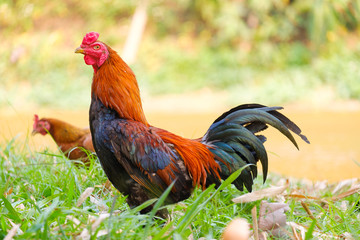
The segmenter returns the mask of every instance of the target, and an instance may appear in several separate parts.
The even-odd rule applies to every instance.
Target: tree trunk
[[[147,12],[148,0],[144,0],[139,2],[138,6],[137,6],[131,22],[130,30],[124,46],[122,54],[122,58],[129,64],[131,64],[135,62],[138,49],[141,42],[142,36],[145,29],[146,24],[147,20]]]

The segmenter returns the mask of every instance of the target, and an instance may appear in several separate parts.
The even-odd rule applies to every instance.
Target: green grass
[[[109,191],[101,185],[107,180],[95,156],[91,157],[91,163],[88,168],[78,167],[61,154],[53,153],[48,151],[41,153],[31,151],[25,141],[13,140],[0,144],[0,238],[5,237],[14,224],[19,224],[20,228],[14,238],[19,239],[76,239],[83,233],[93,239],[150,239],[149,235],[154,239],[187,239],[191,234],[195,240],[203,236],[207,239],[219,239],[224,228],[233,218],[240,217],[252,222],[251,209],[255,206],[259,209],[260,201],[244,204],[234,204],[231,199],[242,194],[233,185],[228,185],[233,179],[229,179],[222,184],[221,189],[215,190],[212,186],[205,191],[196,190],[191,198],[178,204],[168,206],[172,216],[171,222],[166,223],[160,219],[152,219],[154,212],[143,216],[137,212],[146,205],[130,210],[123,196],[113,188]],[[290,207],[290,211],[286,212],[288,222],[294,222],[306,227],[309,237],[318,231],[331,237],[338,236],[346,232],[350,233],[354,238],[360,237],[360,216],[359,203],[360,197],[358,193],[334,202],[329,201],[328,206],[313,200],[305,200],[316,219],[316,224],[311,231],[313,221],[302,207],[299,200],[294,198],[286,198],[286,202]],[[282,178],[271,174],[264,186],[260,178],[256,179],[254,188],[257,190],[277,183]],[[95,191],[81,205],[77,206],[77,202],[80,196],[89,187],[93,187]],[[290,187],[306,193],[308,187],[300,181],[292,181]],[[331,188],[327,188],[316,193],[319,198],[326,199],[332,196]],[[160,207],[166,195],[163,195],[157,202],[156,208]],[[101,218],[105,219],[97,224],[96,220]],[[275,199],[266,199],[271,202]]]

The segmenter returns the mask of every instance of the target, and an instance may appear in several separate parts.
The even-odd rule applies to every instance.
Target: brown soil
[[[360,161],[360,151],[359,142],[360,130],[359,126],[360,120],[360,106],[358,102],[337,102],[326,105],[327,107],[308,104],[296,104],[288,105],[282,112],[299,125],[311,142],[310,146],[296,137],[299,144],[300,152],[281,134],[273,130],[267,130],[268,140],[265,145],[269,153],[269,167],[270,171],[298,178],[307,178],[313,180],[324,180],[335,181],[350,178],[360,177],[360,166],[355,163]],[[147,111],[148,120],[152,124],[189,138],[196,138],[202,136],[214,119],[226,110],[224,102],[211,100],[215,96],[209,97],[198,95],[194,96],[174,96],[167,98],[152,99],[144,97],[144,107]],[[68,121],[75,125],[84,127],[88,126],[88,109],[77,111],[42,109],[31,111],[27,110],[16,112],[14,110],[0,111],[0,128],[1,134],[0,143],[6,141],[20,133],[20,140],[29,137],[29,146],[39,152],[48,147],[56,152],[56,146],[49,136],[31,136],[33,114],[37,113],[41,117],[53,117]]]

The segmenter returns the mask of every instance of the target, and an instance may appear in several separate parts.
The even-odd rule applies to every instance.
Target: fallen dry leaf
[[[75,225],[74,227],[80,224],[81,223],[80,220],[79,220],[76,218],[70,215],[67,215],[66,218],[67,219],[71,220]]]
[[[249,227],[249,223],[244,219],[238,218],[234,219],[227,225],[222,235],[222,239],[225,240],[245,240],[249,239],[250,233]]]
[[[336,196],[334,196],[330,199],[333,201],[337,201],[344,198],[349,196],[358,192],[360,192],[360,184],[358,185],[356,185],[352,187],[352,188],[347,191]]]
[[[18,224],[15,224],[15,223],[10,220],[12,219],[8,219],[8,220],[12,226],[13,227],[14,227]],[[19,227],[17,232],[20,234],[23,234],[23,232]]]
[[[257,191],[252,192],[232,199],[233,202],[238,203],[242,203],[251,202],[255,201],[260,200],[267,197],[273,197],[278,195],[282,193],[287,189],[289,185],[289,181],[287,180],[285,185],[284,186],[276,187],[271,187]]]
[[[296,232],[296,237],[297,235],[298,239],[305,239],[305,235],[307,231],[304,227],[294,222],[287,222],[286,224],[292,228],[293,232]],[[297,231],[301,232],[299,236]],[[294,235],[295,237],[295,234]]]
[[[339,239],[352,240],[355,238],[352,238],[351,234],[347,233],[341,234],[343,235],[337,236],[332,234],[328,234],[321,232],[317,231],[313,231],[312,235],[312,239]],[[308,227],[306,226],[304,226],[294,222],[287,222],[287,225],[292,227],[294,229],[300,231],[300,239],[305,239],[305,237]]]
[[[99,230],[97,234],[96,235],[97,239],[98,238],[101,236],[107,235],[109,233],[108,230]]]
[[[15,236],[17,232],[20,227],[20,224],[15,224],[17,225],[14,225],[5,237],[4,240],[12,240],[14,236]]]
[[[318,193],[323,191],[327,189],[328,189],[329,184],[327,180],[322,180],[324,181],[317,181],[313,183],[312,190],[313,193]]]
[[[100,214],[96,221],[92,224],[92,230],[94,231],[101,223],[103,221],[110,216],[110,213],[103,213],[105,214]]]
[[[355,240],[355,239],[350,233],[346,232],[340,235],[341,240],[342,239],[349,240]]]
[[[283,203],[269,203],[265,201],[262,201],[260,206],[259,215],[259,231],[269,232],[274,236],[275,236],[279,237],[284,235],[282,230],[281,230],[285,225],[286,227],[286,217],[285,212],[291,209],[289,207],[287,204]]]
[[[267,240],[268,235],[267,232],[261,232],[259,236],[260,236],[259,239],[260,240]]]
[[[319,201],[323,203],[328,204],[328,201],[332,201],[333,202],[338,201],[344,198],[354,194],[360,192],[360,184],[352,186],[348,191],[347,191],[337,195],[330,198],[326,198],[322,199],[318,197],[304,195],[302,194],[288,194],[283,196],[293,198],[305,199],[309,200],[310,199]]]
[[[73,227],[75,227],[80,224],[82,223],[76,218],[70,215],[67,215],[66,218],[66,220],[64,224],[56,226],[52,228],[52,231],[60,231],[58,230],[66,228],[69,225],[67,220],[71,220],[74,224],[73,223]]]
[[[110,181],[111,180],[107,180],[106,182],[99,185],[95,185],[94,187],[101,188],[103,188],[108,191],[111,191],[111,187],[112,185]]]
[[[91,226],[91,231],[94,232],[99,225],[107,218],[111,215],[108,213],[104,213],[106,214],[100,214],[98,218],[94,221],[92,220],[94,220],[90,215],[89,217],[89,221],[92,222],[93,222]],[[87,240],[89,240],[91,236],[89,230],[86,228],[84,228],[80,235],[79,234],[78,239]],[[98,237],[104,235],[108,233],[106,230],[102,230],[98,232],[96,236]]]
[[[109,208],[104,204],[100,201],[95,198],[96,197],[90,196],[90,202],[91,202],[96,205],[99,209],[101,211],[108,211]]]
[[[90,240],[90,234],[88,230],[89,229],[84,228],[80,235],[76,238],[78,239],[87,240]]]
[[[92,187],[88,187],[80,196],[76,204],[77,207],[79,207],[86,199],[87,198],[91,195],[94,190],[94,188]]]
[[[349,201],[341,201],[339,208],[340,210],[344,211],[344,212],[348,210],[349,206]]]
[[[347,179],[339,182],[335,187],[332,192],[333,195],[335,195],[335,194],[344,190],[344,188],[353,186],[353,184],[357,182],[357,179],[355,178],[351,179]]]
[[[301,236],[299,236],[297,231],[294,226],[291,226],[293,235],[295,239],[296,240],[302,240]]]

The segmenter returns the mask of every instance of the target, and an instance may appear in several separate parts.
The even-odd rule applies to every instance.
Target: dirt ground
[[[283,136],[274,130],[268,130],[264,133],[269,138],[265,145],[269,153],[269,170],[287,176],[299,178],[306,178],[312,180],[323,180],[336,181],[344,179],[360,177],[360,155],[359,137],[360,133],[360,103],[356,101],[337,101],[328,103],[306,102],[287,104],[282,112],[299,125],[312,144],[307,144],[297,137],[300,152]],[[163,128],[185,137],[194,138],[202,136],[210,125],[218,116],[231,107],[222,93],[215,94],[209,94],[205,92],[186,95],[178,95],[164,96],[155,98],[144,96],[143,104],[148,120],[152,125]],[[88,127],[88,109],[75,110],[45,109],[22,109],[15,111],[14,109],[0,110],[0,142],[5,142],[18,134],[20,140],[29,139],[29,147],[39,152],[47,148],[57,151],[56,146],[49,136],[31,136],[33,114],[37,113],[40,117],[51,117],[58,118],[78,126]]]

